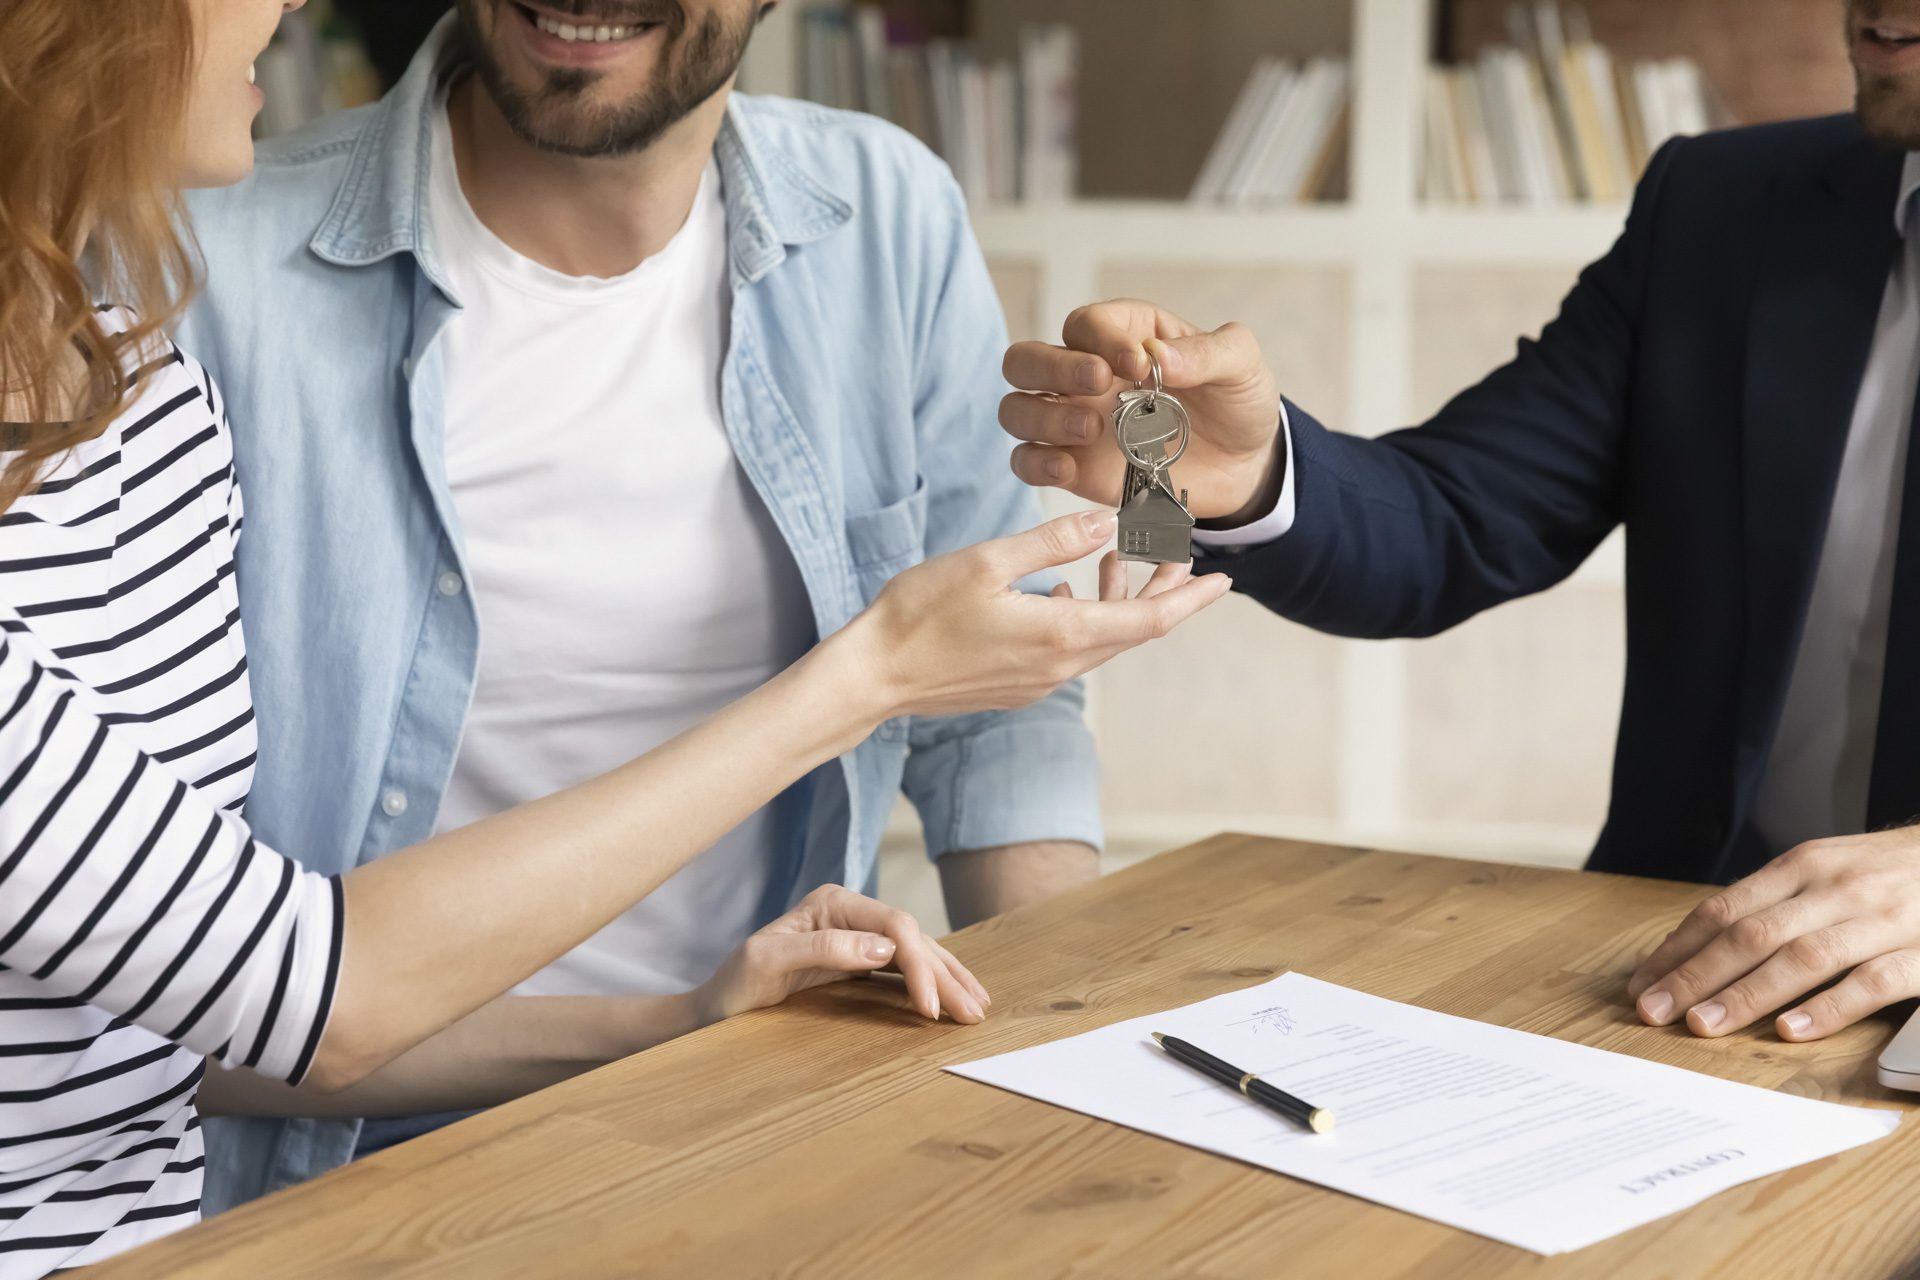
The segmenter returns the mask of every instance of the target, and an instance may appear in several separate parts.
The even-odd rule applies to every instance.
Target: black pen
[[[1181,1039],[1155,1032],[1151,1036],[1170,1056],[1228,1086],[1236,1089],[1249,1099],[1300,1124],[1316,1133],[1329,1133],[1334,1128],[1334,1115],[1330,1110],[1316,1107],[1260,1079],[1256,1074],[1243,1071]]]

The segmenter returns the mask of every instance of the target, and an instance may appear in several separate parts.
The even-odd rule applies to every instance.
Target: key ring
[[[1145,399],[1147,412],[1154,412],[1157,408],[1159,399],[1164,390],[1161,368],[1156,358],[1149,356],[1152,386],[1151,390],[1146,392]],[[1135,385],[1136,392],[1144,390],[1144,384],[1136,380]]]

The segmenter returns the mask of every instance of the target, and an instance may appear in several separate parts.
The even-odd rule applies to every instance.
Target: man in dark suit
[[[1024,342],[1008,352],[1003,426],[1020,441],[1013,467],[1024,479],[1111,504],[1124,469],[1104,422],[1121,382],[1148,377],[1150,355],[1192,412],[1195,438],[1178,474],[1201,521],[1199,568],[1228,571],[1239,589],[1292,620],[1342,635],[1425,636],[1566,578],[1617,524],[1628,527],[1628,668],[1608,819],[1588,865],[1599,870],[1725,883],[1643,962],[1629,987],[1645,1020],[1720,1036],[1776,1010],[1783,1038],[1813,1040],[1920,990],[1920,558],[1920,449],[1911,449],[1920,356],[1920,46],[1920,0],[1851,0],[1847,25],[1860,90],[1854,115],[1740,130],[1668,144],[1650,164],[1619,242],[1584,274],[1541,339],[1422,426],[1370,441],[1333,433],[1281,397],[1255,342],[1237,325],[1203,333],[1143,301],[1109,302],[1074,313],[1060,346]]]

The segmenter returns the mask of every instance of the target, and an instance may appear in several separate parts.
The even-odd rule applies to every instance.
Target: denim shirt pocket
[[[869,605],[889,581],[900,573],[924,560],[928,513],[928,488],[924,477],[916,476],[914,489],[906,497],[872,511],[849,514],[845,523],[847,546],[861,605]],[[885,722],[876,730],[875,737],[892,743],[905,740],[911,717],[898,717]]]

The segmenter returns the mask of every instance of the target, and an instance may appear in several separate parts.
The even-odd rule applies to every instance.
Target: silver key
[[[1134,453],[1140,452],[1143,459],[1149,458],[1145,451],[1148,447],[1141,438],[1151,433],[1140,431],[1129,431],[1127,424],[1134,402],[1142,400],[1150,393],[1137,389],[1121,393],[1120,402],[1114,413],[1115,432],[1123,454],[1129,461],[1123,480],[1123,488],[1119,506],[1123,508],[1143,486],[1145,477],[1149,472],[1133,465],[1131,460]]]
[[[1164,391],[1137,389],[1122,393],[1114,416],[1117,440],[1129,464],[1124,480],[1120,506],[1124,508],[1139,492],[1148,487],[1152,474],[1168,464],[1166,442],[1177,437],[1181,428],[1172,411],[1161,409],[1158,402]]]
[[[1184,490],[1176,497],[1168,475],[1171,467],[1185,451],[1190,439],[1190,422],[1184,406],[1162,388],[1157,360],[1152,366],[1152,389],[1141,386],[1123,394],[1114,414],[1116,440],[1128,465],[1118,515],[1118,547],[1121,560],[1154,563],[1183,563],[1191,559],[1191,535],[1195,520],[1186,506],[1187,495]]]

